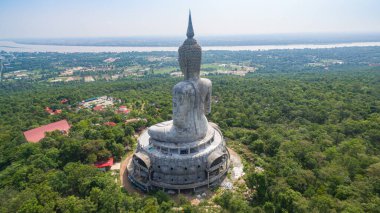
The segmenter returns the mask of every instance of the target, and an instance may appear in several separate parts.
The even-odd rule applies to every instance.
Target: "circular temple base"
[[[152,139],[146,130],[138,139],[138,147],[132,158],[131,164],[128,170],[128,178],[130,182],[143,191],[148,191],[153,189],[174,190],[179,192],[182,190],[192,190],[197,191],[203,188],[213,187],[219,185],[225,176],[230,165],[230,156],[225,144],[222,134],[216,124],[209,123],[209,130],[206,136],[202,139],[197,141],[186,143],[179,143],[156,141]]]

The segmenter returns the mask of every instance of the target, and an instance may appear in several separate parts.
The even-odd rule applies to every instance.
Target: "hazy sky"
[[[192,9],[193,21],[196,35],[219,35],[284,33],[317,32],[380,32],[380,0],[0,0],[0,38],[45,38],[68,37],[106,37],[143,36],[177,36],[185,34],[188,9]]]

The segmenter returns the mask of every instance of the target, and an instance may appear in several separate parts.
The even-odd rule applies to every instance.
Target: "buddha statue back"
[[[173,120],[157,124],[149,128],[148,131],[150,137],[158,141],[179,143],[196,141],[205,137],[208,130],[208,122],[205,113],[210,113],[211,109],[211,92],[212,84],[210,80],[202,78],[200,78],[200,72],[202,52],[201,48],[193,37],[194,37],[194,33],[192,25],[191,15],[189,15],[189,23],[187,33],[187,38],[178,50],[179,54],[179,64],[185,80],[176,84],[173,88],[172,94],[173,96]]]

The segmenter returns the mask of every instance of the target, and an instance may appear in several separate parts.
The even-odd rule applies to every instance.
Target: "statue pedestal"
[[[224,139],[219,129],[216,124],[209,123],[207,135],[203,139],[191,142],[183,143],[163,142],[152,139],[146,130],[139,138],[137,150],[132,159],[132,165],[129,171],[129,180],[143,190],[149,191],[156,188],[166,190],[174,190],[179,192],[182,190],[191,190],[195,191],[214,186],[219,184],[228,171],[229,165],[229,154],[226,148]]]

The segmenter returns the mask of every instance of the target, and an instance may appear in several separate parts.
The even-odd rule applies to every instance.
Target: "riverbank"
[[[74,46],[52,45],[41,45],[21,44],[10,41],[0,41],[0,51],[13,52],[46,52],[69,53],[83,53],[87,52],[91,53],[112,52],[143,52],[166,51],[177,51],[179,47],[158,47],[160,46],[152,47],[147,46],[141,47],[135,46],[131,47],[125,46]],[[323,44],[302,44],[280,45],[263,45],[241,46],[207,46],[201,47],[205,51],[216,50],[239,51],[257,51],[291,49],[319,49],[330,48],[353,47],[359,47],[380,46],[380,42],[355,42],[351,43],[345,43]]]

